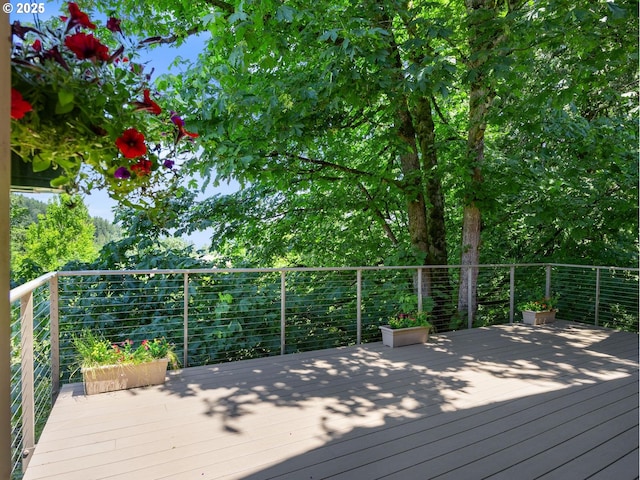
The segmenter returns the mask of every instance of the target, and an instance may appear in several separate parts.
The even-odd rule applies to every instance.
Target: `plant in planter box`
[[[400,311],[392,316],[389,320],[389,325],[384,325],[379,327],[382,333],[384,345],[394,347],[427,342],[429,331],[434,327],[429,321],[429,311],[432,309],[433,301],[426,303],[425,307],[426,311],[417,311],[412,309],[417,303],[417,296],[403,296],[400,303]]]
[[[81,369],[86,393],[92,394],[164,383],[167,366],[170,362],[175,368],[178,364],[177,359],[172,346],[164,337],[151,340],[143,340],[136,348],[130,339],[120,343],[112,343],[101,335],[89,330],[83,330],[80,335],[73,337],[73,343],[76,348]]]
[[[523,314],[523,322],[532,325],[538,325],[554,321],[557,310],[558,296],[544,296],[535,300],[530,300],[519,305],[519,307]]]
[[[398,329],[418,327],[426,327],[430,329],[432,328],[432,324],[428,321],[429,314],[425,312],[419,312],[404,313],[399,313],[389,319],[389,327],[393,329]]]

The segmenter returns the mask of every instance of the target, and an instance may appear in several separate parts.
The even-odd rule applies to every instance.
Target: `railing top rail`
[[[550,266],[555,267],[578,268],[587,268],[605,270],[630,271],[640,273],[640,267],[627,267],[605,266],[584,265],[568,264],[561,264],[551,263]]]
[[[23,297],[49,281],[49,280],[57,275],[57,272],[49,272],[37,278],[10,290],[10,301],[11,303],[21,299]]]
[[[544,266],[549,264],[533,264],[495,264],[465,265],[421,265],[399,266],[364,266],[342,267],[281,267],[259,268],[222,268],[190,269],[157,269],[135,270],[99,270],[77,271],[64,271],[58,272],[58,276],[113,275],[150,274],[182,274],[186,273],[193,274],[224,273],[267,273],[290,272],[346,271],[356,271],[361,270],[365,271],[378,270],[405,270],[428,269],[467,268],[478,268],[482,267],[487,268],[529,267]]]
[[[639,272],[640,268],[627,267],[602,266],[546,263],[510,263],[504,264],[454,265],[421,265],[399,266],[363,266],[341,267],[291,267],[249,268],[209,268],[187,269],[153,269],[131,270],[86,270],[50,272],[38,278],[11,290],[10,298],[12,302],[17,300],[30,291],[42,285],[55,276],[98,276],[172,274],[251,273],[307,272],[338,271],[354,271],[399,270],[434,269],[463,268],[499,268],[522,267],[548,267],[584,268]]]

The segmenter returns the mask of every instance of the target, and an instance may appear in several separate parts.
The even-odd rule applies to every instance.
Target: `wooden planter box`
[[[555,321],[556,310],[546,311],[528,311],[524,310],[526,311],[522,311],[523,319],[523,323],[531,325],[539,325],[549,323]]]
[[[388,346],[393,348],[403,346],[422,343],[427,343],[429,332],[429,327],[416,327],[397,329],[393,329],[386,325],[379,327],[382,333],[383,341],[383,345]]]
[[[89,395],[144,386],[163,384],[165,381],[168,359],[158,359],[148,363],[134,364],[111,365],[82,369],[83,378],[85,390],[85,394]]]

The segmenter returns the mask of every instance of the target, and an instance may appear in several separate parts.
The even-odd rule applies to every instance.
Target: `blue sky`
[[[161,45],[154,48],[140,51],[141,56],[140,63],[145,63],[147,70],[154,68],[153,79],[157,79],[161,74],[170,72],[176,74],[187,69],[183,65],[171,66],[175,58],[179,56],[185,59],[195,59],[203,46],[203,40],[196,37],[190,38],[178,48],[170,45]],[[83,198],[91,215],[104,218],[110,221],[114,219],[113,208],[118,204],[110,199],[106,191],[95,191]],[[38,16],[43,20],[55,15],[66,13],[66,2],[53,1],[46,1],[44,8],[44,14]],[[228,185],[224,184],[217,187],[209,187],[200,197],[207,197],[217,193],[225,194],[235,192],[239,187],[238,183],[233,182]],[[206,231],[194,234],[184,239],[192,242],[197,247],[209,246],[210,238],[210,233]],[[18,14],[16,8],[18,1],[10,0],[14,8],[14,12],[10,16],[10,22],[17,20],[25,23],[33,21],[33,15]],[[28,195],[43,201],[47,201],[54,195],[48,194]],[[103,24],[107,19],[96,16]],[[75,0],[82,9],[82,0]]]

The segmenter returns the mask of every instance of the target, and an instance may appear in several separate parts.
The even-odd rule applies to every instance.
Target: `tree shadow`
[[[296,479],[319,478],[344,474],[345,478],[376,478],[383,475],[382,459],[389,458],[397,465],[387,472],[397,478],[435,478],[436,473],[425,475],[422,467],[439,468],[442,475],[455,471],[450,478],[483,478],[472,471],[462,474],[464,465],[482,465],[487,472],[498,472],[491,458],[510,463],[499,467],[512,473],[512,465],[538,466],[549,445],[534,442],[540,435],[558,439],[553,445],[564,445],[562,425],[576,438],[584,437],[591,446],[596,438],[607,440],[599,426],[609,410],[626,422],[620,436],[637,426],[637,336],[559,322],[549,326],[503,325],[436,335],[427,344],[390,349],[378,343],[184,369],[170,374],[165,385],[124,392],[120,395],[136,400],[139,409],[159,407],[153,418],[172,412],[161,430],[135,434],[126,442],[140,444],[165,434],[168,448],[158,466],[144,468],[147,475],[171,470],[176,462],[185,461],[182,472],[207,474],[215,477],[259,479],[276,477]],[[610,392],[624,392],[635,397],[630,418],[628,402]],[[569,449],[562,461],[571,462],[580,455]],[[584,402],[585,391],[596,403]],[[122,468],[136,468],[123,462]]]

